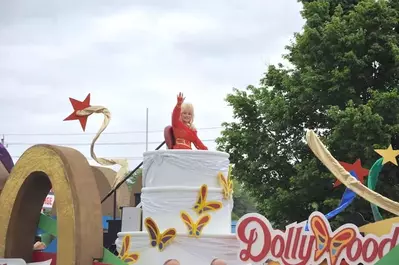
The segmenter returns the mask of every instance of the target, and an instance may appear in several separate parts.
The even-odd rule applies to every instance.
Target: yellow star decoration
[[[382,164],[384,164],[388,162],[390,162],[398,166],[398,164],[396,158],[399,154],[399,150],[394,150],[392,149],[392,145],[388,145],[390,146],[386,149],[375,149],[375,153],[376,152],[383,157],[383,161]]]

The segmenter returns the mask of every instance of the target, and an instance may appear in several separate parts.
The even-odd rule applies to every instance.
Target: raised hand
[[[180,92],[177,97],[177,100],[178,104],[182,104],[184,102],[185,98],[184,96],[183,98],[183,93]]]

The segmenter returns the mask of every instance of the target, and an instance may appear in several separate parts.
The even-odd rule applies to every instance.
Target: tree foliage
[[[246,191],[242,186],[237,180],[233,180],[234,187],[234,191],[233,196],[234,206],[232,214],[232,218],[233,220],[237,220],[244,215],[248,213],[251,213],[256,211],[256,204],[252,197],[250,197]]]
[[[142,168],[138,168],[132,175],[132,176],[127,179],[126,183],[128,186],[130,192],[132,188],[137,179],[137,177],[142,176]],[[131,171],[129,171],[126,176],[131,174]]]
[[[336,189],[332,188],[333,177],[311,152],[304,140],[306,129],[314,129],[319,133],[323,141],[338,160],[353,163],[358,157],[368,169],[379,157],[374,148],[386,148],[399,130],[399,95],[398,90],[399,68],[399,1],[373,0],[303,0],[302,15],[306,21],[302,33],[296,33],[291,44],[286,47],[287,53],[284,57],[291,65],[269,65],[259,87],[250,86],[242,90],[236,89],[225,99],[233,109],[234,122],[223,124],[224,129],[218,141],[219,149],[228,152],[234,165],[233,174],[251,193],[258,203],[258,209],[280,227],[292,222],[306,220],[312,211],[317,210],[326,213],[337,207],[344,190],[343,186]],[[385,165],[376,191],[393,199],[399,199],[396,171],[398,167]],[[360,198],[346,210],[360,212],[367,220],[372,221],[370,205]],[[342,221],[339,216],[333,220],[338,224]]]

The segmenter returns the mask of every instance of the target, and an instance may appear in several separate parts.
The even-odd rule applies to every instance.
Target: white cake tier
[[[223,197],[222,188],[208,188],[207,191],[206,202],[217,202],[223,204],[217,211],[208,211],[199,215],[192,209],[196,203],[201,188],[199,187],[176,187],[142,188],[141,200],[143,213],[143,224],[147,217],[151,217],[158,225],[160,230],[164,230],[170,228],[175,228],[178,233],[187,233],[187,228],[181,217],[181,211],[186,211],[195,223],[202,216],[205,214],[209,214],[211,219],[207,225],[203,228],[203,233],[226,234],[231,232],[231,215],[233,207],[233,199],[225,200]]]
[[[140,255],[135,265],[161,265],[170,259],[175,259],[179,261],[181,265],[187,264],[192,265],[210,265],[212,260],[216,258],[222,259],[226,261],[228,265],[241,265],[245,264],[238,260],[239,244],[234,234],[218,235],[203,235],[199,238],[191,238],[184,234],[179,234],[165,247],[163,251],[159,251],[157,247],[152,247],[150,244],[150,238],[147,232],[143,231],[144,232],[120,232],[116,241],[116,247],[118,252],[121,251],[122,243],[124,236],[130,236],[130,246],[128,250],[131,253],[136,252]]]
[[[157,151],[144,152],[143,173],[143,187],[187,186],[192,186],[196,187],[206,183],[210,187],[220,187],[217,178],[218,173],[221,172],[226,176],[227,176],[229,164],[229,156],[227,153],[215,151],[197,150],[157,150]]]

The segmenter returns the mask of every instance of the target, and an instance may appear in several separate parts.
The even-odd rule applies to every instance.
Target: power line
[[[88,133],[82,132],[84,133],[5,133],[2,135],[9,136],[55,136],[84,135],[95,135],[98,133]],[[119,132],[105,132],[101,134],[104,135],[112,135],[131,134],[135,134],[146,133],[146,131],[121,131]],[[197,131],[202,130],[208,130],[221,129],[222,127],[218,126],[220,127],[211,127],[197,128]],[[157,133],[165,131],[163,130],[151,130],[153,131],[148,131],[148,133]]]
[[[99,146],[99,145],[106,146],[114,146],[133,145],[144,145],[147,143],[145,142],[110,142],[108,143],[97,143],[94,145]],[[45,143],[48,144],[64,146],[89,146],[92,144],[90,143]],[[7,142],[8,147],[9,146],[20,146],[33,145],[42,144],[40,143],[36,143],[16,142]],[[215,139],[206,139],[201,141],[205,142],[211,142],[217,140]],[[154,141],[152,142],[148,142],[148,144],[158,144],[163,141]]]

